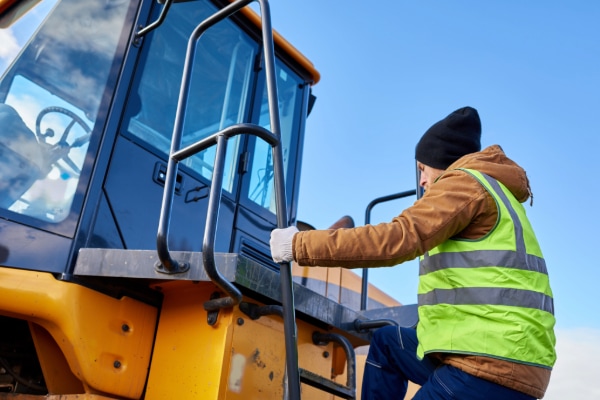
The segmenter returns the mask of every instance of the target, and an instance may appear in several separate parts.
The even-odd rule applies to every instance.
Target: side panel
[[[163,303],[145,399],[150,400],[176,399],[180,400],[193,399],[222,399],[227,370],[233,330],[231,311],[222,311],[218,323],[212,327],[207,324],[207,314],[203,307],[203,303],[209,300],[211,294],[215,289],[213,283],[203,282],[196,284],[189,282],[165,282],[165,284],[155,287],[163,292],[165,298]]]
[[[5,266],[17,267],[27,269],[43,269],[52,272],[62,272],[66,265],[71,245],[70,239],[6,220],[0,218],[0,265]]]
[[[146,379],[154,336],[157,314],[157,309],[129,298],[115,299],[78,285],[56,280],[51,274],[20,270],[0,268],[0,313],[5,316],[25,320],[36,325],[34,333],[42,368],[55,368],[47,377],[49,387],[68,391],[77,386],[71,377],[76,376],[88,393],[111,393],[118,397],[129,398],[140,398]],[[68,366],[69,370],[61,372],[56,369]],[[44,329],[47,333],[36,331]]]
[[[284,398],[285,386],[285,346],[282,318],[276,315],[263,316],[253,321],[236,306],[231,310],[221,310],[217,322],[213,327],[207,323],[207,313],[202,306],[216,289],[212,283],[206,282],[173,281],[160,284],[154,287],[162,291],[165,297],[163,304],[145,399],[150,400],[176,399],[180,400],[211,399],[256,400]],[[313,332],[320,330],[312,324],[298,320],[298,334],[299,366],[323,377],[332,379],[335,348],[333,344],[315,345],[312,341]],[[302,395],[305,399],[333,399],[332,395],[303,384]],[[244,301],[263,306],[252,298],[244,297]],[[346,375],[339,375],[342,381]]]

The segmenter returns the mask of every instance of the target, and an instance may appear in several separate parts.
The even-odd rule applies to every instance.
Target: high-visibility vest
[[[549,368],[553,366],[556,361],[554,328],[555,324],[553,298],[546,267],[540,248],[523,207],[503,184],[478,171],[463,169],[481,183],[496,201],[499,216],[496,226],[484,237],[474,240],[455,238],[446,241],[421,257],[418,296],[419,323],[417,329],[419,343],[417,354],[421,358],[426,354],[435,352],[480,355]]]

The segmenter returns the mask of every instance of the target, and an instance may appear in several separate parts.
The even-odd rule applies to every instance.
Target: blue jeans
[[[464,372],[452,366],[443,364],[435,359],[426,356],[421,360],[417,359],[416,352],[418,341],[415,329],[386,326],[375,331],[370,347],[366,362],[364,373],[361,400],[379,400],[404,399],[408,385],[407,381],[412,381],[422,387],[412,399],[417,400],[432,400],[449,399],[472,400],[478,399],[487,400],[533,400],[534,398],[525,394],[477,377]]]

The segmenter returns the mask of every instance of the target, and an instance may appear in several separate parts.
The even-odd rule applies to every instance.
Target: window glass
[[[287,178],[290,172],[289,167],[290,155],[296,153],[299,124],[299,116],[301,108],[301,82],[300,78],[279,62],[277,62],[276,69],[281,132],[281,140],[283,152],[284,174]],[[272,153],[271,147],[261,139],[257,139],[255,145],[252,164],[248,197],[251,201],[276,214],[276,201],[274,189],[274,181]],[[271,130],[267,93],[265,86],[262,97],[259,120],[259,124],[265,128]],[[290,180],[286,179],[286,190],[289,194],[292,184]]]
[[[0,68],[5,70],[0,86],[0,207],[47,222],[58,223],[68,217],[76,193],[91,135],[106,88],[130,1],[123,0],[101,1],[62,1],[50,11],[50,7],[54,2],[44,2],[7,29],[1,30]]]
[[[198,41],[183,128],[181,149],[228,126],[242,122],[246,119],[253,82],[253,68],[258,46],[230,20],[224,20],[206,31]],[[153,36],[145,49],[143,69],[133,91],[133,96],[129,101],[127,131],[165,154],[169,154],[183,71],[188,39],[196,25],[217,10],[208,2],[185,2],[173,4],[164,23],[149,35]],[[215,152],[215,145],[208,149],[180,163],[210,180],[212,176]],[[233,192],[236,167],[234,155],[238,153],[240,136],[229,139],[223,183],[223,189]]]
[[[5,103],[0,105],[0,119],[20,128],[11,131],[12,141],[5,140],[5,157],[2,172],[5,193],[10,193],[4,200],[2,205],[12,211],[52,222],[61,222],[68,216],[89,142],[93,121],[88,119],[83,111],[18,74],[14,79]],[[24,113],[18,114],[17,110],[28,110],[31,114]],[[7,134],[3,139],[9,139]]]

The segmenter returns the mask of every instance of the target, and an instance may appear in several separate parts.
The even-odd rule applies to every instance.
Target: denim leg
[[[404,398],[409,380],[420,385],[425,384],[439,363],[426,357],[422,360],[417,359],[416,352],[418,343],[415,329],[409,328],[400,328],[393,326],[388,326],[379,329],[374,333],[367,358],[364,372],[361,399],[365,400],[400,399]]]
[[[466,373],[450,365],[440,365],[413,398],[413,400],[436,400],[449,399],[472,400],[535,400],[535,398],[522,393]]]
[[[442,364],[426,356],[422,361],[416,357],[416,350],[418,343],[415,329],[407,328],[400,328],[389,326],[377,330],[374,334],[370,347],[365,366],[361,398],[363,400],[379,400],[404,399],[407,387],[407,380],[422,386],[412,400],[439,400],[450,399],[473,400],[535,400],[535,398],[522,393],[466,373],[452,366]]]

